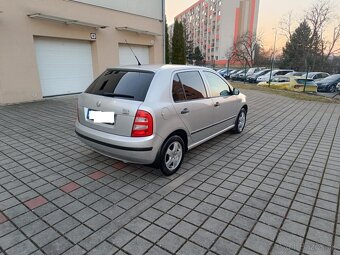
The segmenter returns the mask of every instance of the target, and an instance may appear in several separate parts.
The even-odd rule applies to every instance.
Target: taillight
[[[151,136],[153,133],[153,120],[152,116],[149,112],[142,110],[138,110],[135,117],[132,129],[131,136],[134,137],[142,137]]]

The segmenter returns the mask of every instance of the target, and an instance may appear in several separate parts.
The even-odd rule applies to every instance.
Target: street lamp
[[[275,29],[275,35],[274,44],[272,56],[270,71],[269,83],[269,87],[270,87],[271,81],[272,76],[273,66],[275,55],[276,45],[277,33],[277,29],[275,28],[273,28],[273,30]]]

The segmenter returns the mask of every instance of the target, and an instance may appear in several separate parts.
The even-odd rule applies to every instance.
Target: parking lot
[[[192,254],[340,254],[340,213],[339,208],[340,156],[340,104],[328,104],[295,100],[254,91],[245,91],[249,104],[248,122],[245,131],[238,135],[227,132],[194,149],[187,154],[182,168],[173,176],[165,177],[157,170],[147,166],[127,164],[102,156],[92,151],[78,140],[74,132],[74,123],[76,112],[76,96],[49,99],[45,101],[0,107],[0,255],[41,254]]]

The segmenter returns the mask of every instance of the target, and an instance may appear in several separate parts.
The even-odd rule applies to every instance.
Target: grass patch
[[[312,101],[314,101],[326,103],[333,103],[340,104],[340,100],[337,98],[330,98],[310,93],[305,93],[290,91],[274,89],[262,87],[260,87],[255,84],[250,84],[239,82],[234,82],[232,81],[230,82],[232,86],[241,90],[245,89],[246,90],[253,90],[260,91],[266,93],[279,95],[299,100]]]

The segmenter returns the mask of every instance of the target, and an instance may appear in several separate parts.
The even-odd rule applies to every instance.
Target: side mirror
[[[225,96],[223,97],[230,95],[229,91],[225,90],[224,89],[221,93],[220,91],[220,96]]]
[[[233,88],[233,95],[239,95],[240,93],[239,89]]]

